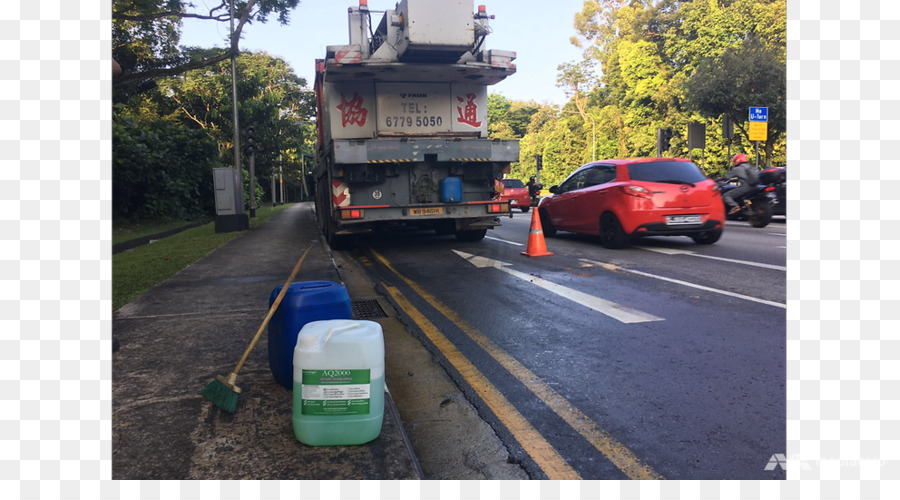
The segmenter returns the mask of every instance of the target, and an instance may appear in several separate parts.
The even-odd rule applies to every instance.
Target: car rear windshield
[[[502,179],[501,181],[505,188],[523,188],[525,187],[521,180],[517,179]]]
[[[630,179],[637,181],[658,182],[679,183],[683,182],[694,183],[700,182],[707,179],[707,178],[696,165],[691,162],[646,162],[642,163],[636,163],[628,165]]]

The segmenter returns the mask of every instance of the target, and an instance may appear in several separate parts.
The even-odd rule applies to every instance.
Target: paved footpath
[[[113,334],[121,343],[113,358],[112,411],[113,417],[113,479],[317,479],[417,479],[416,469],[400,426],[387,406],[381,436],[367,445],[339,447],[308,447],[294,439],[291,420],[291,391],[276,383],[268,366],[266,332],[238,376],[237,384],[242,390],[235,415],[220,411],[201,395],[201,390],[217,375],[226,375],[232,370],[267,314],[269,296],[274,288],[283,284],[306,247],[313,247],[295,281],[329,280],[340,282],[332,256],[315,223],[312,203],[299,203],[231,241],[114,313]]]

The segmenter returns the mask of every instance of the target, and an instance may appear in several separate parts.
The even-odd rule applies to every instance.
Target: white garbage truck
[[[508,213],[508,204],[497,201],[494,182],[519,158],[519,141],[488,139],[488,87],[515,73],[515,52],[485,49],[485,38],[492,32],[485,6],[474,9],[473,0],[401,0],[391,11],[370,11],[366,0],[360,0],[359,6],[348,8],[350,44],[327,46],[325,59],[317,59],[315,80],[317,137],[314,175],[317,218],[328,242],[336,249],[352,245],[357,235],[392,229],[432,229],[441,234],[454,234],[461,241],[478,241]],[[382,14],[379,22],[372,23],[373,14]]]

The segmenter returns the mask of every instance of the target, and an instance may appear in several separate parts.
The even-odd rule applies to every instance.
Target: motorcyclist
[[[731,215],[740,211],[740,207],[736,200],[753,190],[758,181],[758,175],[755,168],[748,163],[749,160],[747,155],[743,153],[738,153],[732,159],[732,167],[726,175],[718,180],[723,181],[734,178],[737,178],[740,184],[738,187],[729,191],[723,195],[723,201],[725,202],[727,215]]]
[[[534,201],[543,185],[537,182],[535,176],[530,176],[529,180],[526,184],[528,191],[529,197]]]
[[[532,174],[532,176],[528,178],[528,182],[525,183],[525,187],[529,188],[528,189],[528,196],[532,198],[534,198],[534,196],[537,191],[537,190],[535,186],[534,176]]]

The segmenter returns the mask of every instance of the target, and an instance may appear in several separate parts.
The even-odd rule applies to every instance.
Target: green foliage
[[[212,178],[216,146],[202,131],[193,130],[171,120],[153,117],[146,119],[129,115],[121,106],[117,106],[113,121],[113,216],[132,220],[153,219],[189,219],[210,213],[213,205]]]
[[[220,32],[231,33],[231,15],[228,3],[223,2],[211,8],[180,0],[124,0],[113,2],[113,31],[112,35],[113,57],[121,66],[124,73],[118,84],[127,81],[128,85],[116,89],[115,101],[120,103],[125,97],[146,91],[151,80],[167,75],[176,75],[186,70],[215,63],[228,53],[221,50],[209,51],[206,58],[200,59],[178,45],[181,32],[182,20],[187,17],[211,23],[220,23]],[[299,0],[254,0],[234,2],[235,36],[239,42],[244,23],[267,22],[271,16],[275,16],[280,24],[287,24],[289,12],[299,4]]]
[[[489,137],[505,139],[521,138],[525,135],[532,116],[540,109],[539,105],[532,101],[525,102],[519,101],[513,101],[500,94],[488,94],[488,109]]]
[[[137,218],[185,218],[203,214],[214,214],[211,168],[232,166],[234,156],[230,61],[186,72],[176,77],[161,79],[156,89],[132,97],[124,104],[117,105],[114,132],[114,217]],[[247,53],[236,59],[239,75],[240,125],[244,133],[251,124],[255,129],[255,166],[257,207],[264,199],[271,200],[271,178],[279,171],[284,173],[288,187],[299,186],[299,175],[291,175],[301,169],[301,153],[312,152],[314,130],[310,117],[313,112],[312,94],[305,89],[306,81],[296,76],[286,61],[261,53]],[[245,148],[242,152],[245,206],[249,207],[249,152]],[[189,52],[203,58],[205,50],[195,49]],[[241,140],[243,149],[248,145],[245,135]]]
[[[746,133],[749,106],[769,107],[769,140],[762,145],[764,163],[785,162],[786,20],[786,0],[681,1],[677,0],[587,0],[575,18],[573,44],[585,49],[583,61],[558,65],[558,84],[567,89],[570,100],[556,116],[532,122],[519,148],[522,153],[519,169],[533,168],[536,151],[565,151],[556,141],[569,140],[571,146],[584,147],[582,155],[544,155],[546,178],[555,180],[556,162],[568,157],[571,163],[562,169],[567,174],[591,158],[591,148],[596,147],[598,159],[655,156],[657,128],[671,128],[675,133],[666,155],[692,158],[712,172],[727,162],[729,145],[721,132],[721,116],[726,113],[734,119],[738,133],[731,145],[731,153],[754,151]],[[706,149],[689,151],[686,131],[690,122],[706,124]],[[567,121],[571,137],[559,129]],[[592,77],[595,69],[602,71],[599,80]],[[580,117],[580,127],[573,121]]]
[[[310,122],[315,113],[312,93],[305,89],[307,82],[296,75],[285,61],[262,52],[242,54],[236,61],[238,74],[239,124],[245,135],[241,140],[242,146],[246,147],[246,131],[250,126],[254,126],[257,149],[255,157],[257,182],[263,184],[278,167],[294,170],[299,169],[299,151],[310,152],[313,138],[312,127],[302,121]],[[219,160],[223,165],[233,164],[233,112],[231,104],[231,77],[230,62],[223,62],[207,68],[185,72],[177,77],[160,80],[160,90],[175,106],[170,117],[203,130],[218,144]],[[242,164],[245,169],[249,162],[249,154],[244,150]]]

